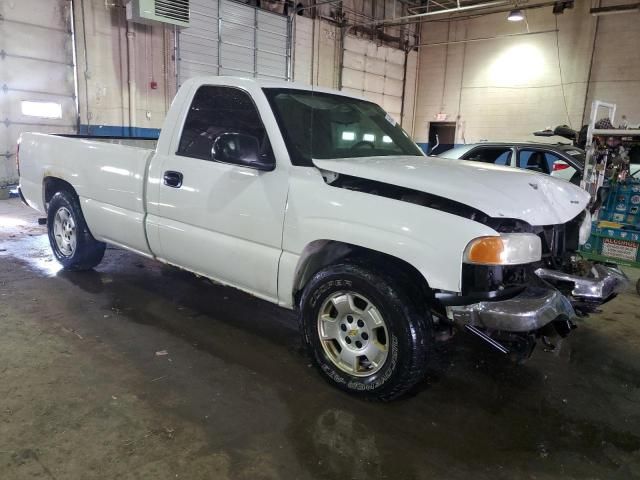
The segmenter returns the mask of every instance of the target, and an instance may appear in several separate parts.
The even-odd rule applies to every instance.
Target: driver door
[[[280,165],[276,165],[269,139],[259,113],[250,95],[240,88],[225,86],[202,86],[197,91],[187,114],[176,153],[164,157],[158,189],[157,216],[148,220],[158,239],[157,256],[165,261],[271,300],[277,299],[277,271],[281,248],[282,230],[288,185],[287,169]],[[266,171],[230,161],[226,163],[213,159],[212,150],[217,139],[223,134],[248,135],[256,138],[260,145],[261,157],[274,161],[274,170]]]

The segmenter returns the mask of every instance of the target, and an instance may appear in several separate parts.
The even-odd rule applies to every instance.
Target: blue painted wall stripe
[[[103,125],[91,125],[81,124],[79,134],[83,135],[106,136],[140,137],[158,138],[160,133],[160,129],[150,128],[121,126]]]

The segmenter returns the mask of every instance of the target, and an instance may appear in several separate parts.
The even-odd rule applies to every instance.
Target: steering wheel
[[[372,149],[375,149],[375,145],[372,141],[363,140],[356,143],[350,147],[350,151],[351,150],[357,149],[364,146],[368,146]]]

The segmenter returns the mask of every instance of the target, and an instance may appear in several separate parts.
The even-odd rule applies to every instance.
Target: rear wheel
[[[47,221],[49,241],[54,255],[66,270],[87,270],[93,268],[101,262],[105,251],[105,244],[96,240],[88,229],[77,198],[73,193],[66,191],[60,191],[53,196],[49,204]]]
[[[300,320],[305,342],[312,357],[325,378],[340,389],[367,398],[390,400],[404,394],[423,378],[426,369],[429,331],[429,324],[418,312],[416,304],[394,278],[356,264],[347,263],[327,267],[315,275],[304,290],[300,307]]]

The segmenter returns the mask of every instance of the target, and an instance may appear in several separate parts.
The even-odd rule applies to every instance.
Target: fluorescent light
[[[342,134],[342,140],[348,141],[352,141],[355,140],[355,132],[345,131],[343,131]]]
[[[21,110],[23,115],[28,116],[52,119],[62,119],[62,104],[51,102],[25,101],[21,101]]]
[[[363,135],[363,141],[370,142],[374,142],[375,140],[375,136],[376,135],[367,133]]]
[[[389,136],[385,135],[382,138],[382,142],[385,143],[392,143],[392,140]]]
[[[521,10],[517,9],[511,11],[508,16],[508,20],[514,22],[521,21],[525,18]]]

